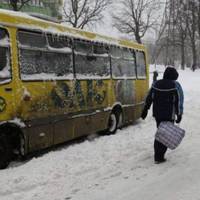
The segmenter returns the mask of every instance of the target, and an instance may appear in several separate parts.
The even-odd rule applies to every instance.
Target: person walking
[[[181,122],[183,113],[183,106],[184,96],[182,88],[180,84],[177,80],[179,75],[176,69],[172,67],[167,67],[164,72],[163,79],[157,81],[153,83],[151,88],[150,89],[146,98],[144,107],[141,116],[142,119],[145,119],[151,106],[152,103],[153,105],[153,117],[155,118],[157,126],[157,128],[162,121],[167,121],[179,123]],[[166,161],[165,156],[166,150],[167,152],[167,147],[155,139],[154,142],[154,160],[156,164],[158,164]]]

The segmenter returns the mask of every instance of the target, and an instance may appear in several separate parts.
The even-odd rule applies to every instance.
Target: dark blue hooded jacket
[[[149,109],[152,103],[153,103],[153,116],[159,121],[171,121],[175,120],[175,115],[182,115],[183,113],[183,99],[184,101],[183,91],[181,85],[176,81],[178,77],[178,73],[175,68],[169,67],[165,70],[163,77],[163,79],[158,81],[154,82],[147,96],[145,103],[144,109],[147,110]]]

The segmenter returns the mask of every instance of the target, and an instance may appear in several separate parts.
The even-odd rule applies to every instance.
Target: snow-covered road
[[[176,150],[167,152],[167,162],[156,166],[153,161],[153,146],[154,134],[156,130],[155,123],[150,113],[145,121],[140,120],[134,125],[118,131],[116,135],[98,137],[91,141],[87,140],[81,143],[63,147],[23,163],[12,163],[8,169],[0,171],[0,200],[170,200],[199,200],[200,198],[200,99],[200,70],[194,73],[189,70],[181,71],[179,80],[183,87],[185,94],[185,103],[184,116],[181,125],[186,131],[186,136],[181,144]]]

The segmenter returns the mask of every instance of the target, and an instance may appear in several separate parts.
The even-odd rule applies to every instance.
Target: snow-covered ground
[[[155,123],[150,113],[145,121],[139,120],[133,125],[118,131],[116,135],[98,137],[91,141],[87,140],[81,143],[66,146],[25,162],[12,163],[8,169],[0,171],[0,200],[170,200],[200,200],[200,100],[200,70],[194,73],[189,70],[179,71],[180,75],[179,80],[183,87],[185,94],[185,107],[183,120],[181,125],[186,131],[186,136],[181,144],[176,150],[172,151],[168,150],[166,157],[168,162],[158,165],[154,164],[153,159],[153,142],[156,129]]]

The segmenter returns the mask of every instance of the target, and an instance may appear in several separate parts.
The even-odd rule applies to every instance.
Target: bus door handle
[[[12,88],[5,88],[5,91],[8,92],[12,91]]]

